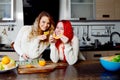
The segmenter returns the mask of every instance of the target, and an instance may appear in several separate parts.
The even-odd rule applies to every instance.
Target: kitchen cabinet
[[[115,4],[115,2],[114,4],[115,0],[96,0],[96,19],[98,20],[102,20],[106,19],[107,20],[111,20],[115,18],[115,11],[114,13],[115,6],[114,8]]]
[[[120,0],[115,0],[115,19],[118,20],[120,19]]]
[[[99,20],[120,20],[120,4],[119,6],[120,0],[96,0],[96,19]]]
[[[0,52],[0,55],[5,55],[9,56],[13,59],[17,61],[19,60],[19,55],[15,52],[8,52],[4,51],[6,52]]]
[[[71,0],[70,5],[71,6],[70,10],[71,16],[70,14],[71,19],[78,19],[83,20],[81,19],[86,20],[86,19],[89,20],[94,19],[94,11],[95,1],[93,0]]]
[[[110,56],[114,55],[118,55],[119,54],[120,56],[120,50],[114,50],[112,51],[82,51],[82,54],[85,56],[86,60],[99,60],[100,57]]]
[[[14,6],[14,1],[12,0],[0,0],[0,20],[4,20],[2,21],[7,20],[13,20],[13,16]]]
[[[120,0],[61,0],[60,13],[60,19],[64,19],[77,20],[120,20],[120,4],[119,6]],[[65,5],[62,5],[63,4]]]

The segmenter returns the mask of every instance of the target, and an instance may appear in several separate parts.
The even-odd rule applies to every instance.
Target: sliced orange
[[[40,66],[45,66],[46,65],[46,61],[44,60],[39,60],[39,62],[38,62]]]
[[[53,34],[53,38],[58,39],[62,37],[62,34],[59,35]]]
[[[8,56],[4,56],[4,58],[3,56],[1,62],[4,64],[8,64],[10,62],[10,58]]]
[[[49,31],[47,31],[43,33],[45,34],[43,35],[48,35],[49,33]]]
[[[27,64],[26,67],[29,68],[33,68],[34,66],[30,64]]]

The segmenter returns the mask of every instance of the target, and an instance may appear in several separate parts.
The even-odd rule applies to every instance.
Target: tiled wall
[[[109,41],[110,40],[110,36],[91,36],[94,34],[98,34],[103,35],[101,34],[106,34],[106,28],[110,28],[110,33],[108,34],[110,34],[115,31],[120,33],[120,22],[114,23],[116,22],[110,23],[102,23],[98,22],[100,23],[72,23],[72,24],[74,31],[75,34],[79,39],[81,47],[83,45],[83,41],[82,36],[83,38],[83,31],[85,34],[85,39],[87,36],[87,32],[90,39],[91,40],[86,42],[89,44],[90,43],[94,43],[95,38],[96,39],[100,39],[98,40],[102,43],[100,44],[103,44]],[[120,37],[117,35],[112,36],[114,37],[113,40],[115,40],[115,41],[120,43]],[[89,26],[89,31],[87,30],[87,26]]]

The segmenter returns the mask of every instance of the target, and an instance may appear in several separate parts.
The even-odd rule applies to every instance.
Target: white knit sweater
[[[22,27],[17,36],[14,44],[14,48],[16,52],[20,55],[20,59],[18,60],[22,61],[20,60],[24,60],[21,56],[24,52],[26,54],[30,57],[29,58],[33,59],[39,57],[43,51],[47,48],[49,44],[47,44],[43,43],[39,44],[40,41],[38,37],[35,37],[31,40],[28,39],[28,36],[31,30],[31,26],[25,26],[23,27]]]
[[[72,64],[76,63],[77,59],[78,61],[79,46],[79,42],[77,37],[75,35],[73,38],[71,43],[67,43],[68,39],[68,38],[64,36],[63,35],[62,40],[64,43],[64,47],[65,47],[64,51],[64,55],[63,56],[63,51],[61,43],[59,47],[59,52],[58,54],[58,49],[56,48],[55,43],[51,43],[50,47],[51,51],[50,56],[51,60],[56,63],[60,60],[63,60],[64,58],[64,56],[65,54],[66,60],[67,61],[69,65],[74,65]]]

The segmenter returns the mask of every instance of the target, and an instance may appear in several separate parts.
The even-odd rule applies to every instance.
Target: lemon
[[[4,67],[2,63],[0,61],[0,70],[4,70]]]

